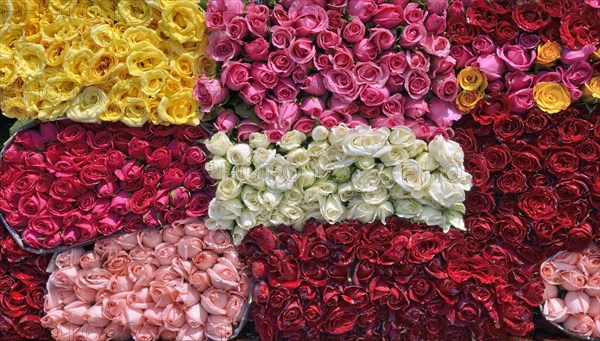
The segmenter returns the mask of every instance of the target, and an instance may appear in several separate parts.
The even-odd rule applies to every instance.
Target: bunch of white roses
[[[352,129],[341,125],[330,130],[321,126],[315,128],[310,137],[298,131],[290,131],[274,146],[264,133],[252,133],[248,143],[234,144],[224,132],[216,134],[205,143],[214,158],[205,165],[209,175],[218,181],[216,196],[209,205],[209,218],[206,223],[210,228],[233,229],[234,241],[239,242],[251,228],[258,225],[273,226],[283,224],[300,228],[307,219],[314,218],[332,223],[352,218],[367,224],[376,220],[384,221],[394,214],[412,221],[441,226],[446,232],[452,227],[464,229],[463,219],[465,194],[471,187],[471,175],[464,170],[464,153],[456,142],[445,140],[440,136],[428,143],[415,137],[414,131],[407,127],[373,129],[368,126],[360,126]]]

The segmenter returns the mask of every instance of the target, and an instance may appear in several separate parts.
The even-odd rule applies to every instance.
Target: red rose
[[[268,341],[274,341],[278,339],[278,334],[276,326],[277,324],[274,320],[263,314],[255,314],[254,317],[254,321],[255,327],[259,335],[261,340]]]
[[[280,260],[276,266],[276,271],[270,274],[269,278],[269,282],[271,286],[280,286],[289,289],[294,289],[298,287],[302,282],[299,278],[299,266],[296,260],[289,256],[288,256]]]
[[[39,316],[31,315],[27,315],[20,318],[15,328],[18,334],[22,337],[28,339],[36,339],[40,340],[49,338],[49,330],[43,327]]]
[[[531,310],[526,307],[522,305],[514,305],[509,303],[501,304],[499,314],[506,325],[515,334],[519,336],[523,336],[533,331],[534,326],[532,322],[533,314]]]
[[[585,161],[589,162],[593,162],[596,160],[600,159],[600,145],[595,141],[589,139],[578,143],[575,147],[575,152],[578,157]]]
[[[543,293],[545,289],[545,286],[541,279],[531,280],[525,283],[525,285],[521,288],[520,297],[528,304],[533,307],[540,306],[543,302]]]
[[[196,146],[191,146],[186,149],[186,150],[183,156],[183,161],[187,163],[191,166],[197,166],[201,165],[206,162],[207,158],[204,152],[200,147]]]
[[[556,185],[556,191],[560,199],[566,201],[573,201],[581,197],[588,190],[588,186],[585,182],[590,181],[586,178],[577,179],[579,178],[574,178],[572,179],[561,182]]]
[[[336,224],[326,229],[326,235],[328,240],[338,245],[346,245],[353,244],[355,240],[357,234],[355,229],[353,225],[347,224]]]
[[[505,94],[497,94],[483,99],[478,102],[476,107],[471,111],[471,115],[475,121],[483,125],[488,125],[501,119],[509,115],[510,110],[510,106],[508,98]]]
[[[18,176],[15,181],[11,187],[15,192],[21,194],[29,192],[33,189],[40,175],[38,172],[28,171],[24,172],[18,172],[14,175]]]
[[[142,138],[137,137],[133,137],[128,144],[128,156],[133,159],[137,159],[144,160],[149,152],[151,152],[152,148],[151,144],[149,142]]]
[[[409,238],[408,247],[409,251],[407,260],[411,263],[417,263],[429,261],[436,255],[440,253],[444,248],[448,242],[448,236],[442,232],[431,232],[427,231],[422,233],[415,233]]]
[[[465,225],[473,238],[479,241],[486,241],[491,237],[492,233],[492,229],[495,223],[495,219],[491,215],[487,216],[472,216],[465,219]]]
[[[152,188],[145,187],[137,191],[130,197],[129,202],[130,208],[132,212],[138,214],[142,214],[146,213],[153,201],[156,195],[156,190]]]
[[[44,291],[43,287],[39,286],[33,286],[28,288],[27,297],[26,299],[27,303],[31,308],[35,309],[40,310],[43,308],[44,298]]]
[[[498,21],[497,14],[492,10],[490,6],[486,1],[482,0],[475,0],[468,8],[466,13],[467,17],[473,25],[480,27],[484,32],[488,33],[493,32],[497,25]]]
[[[523,192],[528,189],[526,176],[519,170],[513,170],[515,169],[504,172],[496,179],[496,186],[498,190],[504,193],[519,193]]]
[[[513,152],[513,158],[512,163],[514,167],[524,172],[537,172],[543,168],[540,161],[543,158],[540,150],[534,146],[530,145],[522,144],[524,145],[512,145],[512,150],[517,152]]]
[[[568,118],[560,123],[558,128],[559,137],[562,143],[568,144],[585,140],[588,136],[593,127],[591,123],[585,120],[576,118]]]
[[[465,300],[462,300],[457,303],[456,308],[457,312],[456,316],[460,322],[465,323],[473,323],[479,319],[481,315],[481,309],[479,305],[474,302],[469,301]],[[452,314],[450,317],[450,321],[454,323],[451,318]]]
[[[540,3],[541,7],[553,17],[557,18],[561,18],[568,9],[572,7],[572,2],[569,0],[541,0]]]
[[[2,248],[0,249],[2,254],[8,262],[13,263],[19,262],[21,261],[31,254],[25,251],[16,243],[12,237],[8,236],[1,240]]]
[[[275,233],[270,229],[262,225],[250,230],[247,237],[246,236],[245,242],[255,244],[259,247],[262,252],[268,254],[273,251],[277,248],[277,237]]]
[[[329,334],[334,335],[341,335],[345,333],[350,332],[355,326],[359,314],[354,310],[337,307],[330,312],[323,323],[321,327],[323,331]]]
[[[13,287],[9,294],[2,296],[1,295],[0,306],[3,310],[3,314],[8,317],[14,319],[22,316],[26,314],[28,310],[27,298],[25,288],[20,291]]]
[[[514,115],[504,116],[498,120],[494,122],[493,129],[495,134],[498,141],[503,142],[516,138],[523,134],[524,130],[524,124],[522,119],[518,116]]]
[[[465,167],[472,176],[472,181],[475,186],[484,187],[488,182],[490,178],[490,174],[485,158],[480,155],[476,154],[467,158],[465,163]]]
[[[564,146],[552,151],[547,155],[546,162],[546,166],[549,171],[553,174],[560,178],[562,178],[575,172],[579,165],[579,160],[575,154],[574,148]]]
[[[83,167],[80,172],[79,177],[82,183],[87,186],[93,186],[98,184],[102,180],[113,181],[117,179],[108,179],[115,176],[111,177],[109,172],[107,168],[103,165],[95,164],[91,164]]]
[[[503,44],[507,42],[511,41],[517,36],[518,30],[514,22],[504,20],[499,22],[496,29],[492,33],[492,34],[498,44]]]
[[[89,130],[86,134],[86,141],[88,146],[95,150],[102,149],[106,150],[113,148],[113,139],[114,139],[113,135],[110,131],[106,130],[95,132]]]
[[[467,192],[465,203],[465,206],[470,208],[474,213],[479,211],[484,212],[490,212],[495,206],[495,201],[491,194],[481,192],[474,190]]]
[[[500,237],[507,243],[511,245],[517,245],[524,241],[527,235],[527,229],[520,220],[517,216],[512,215],[498,219],[494,227],[495,233]]]
[[[18,209],[19,213],[25,216],[30,218],[44,214],[46,210],[47,202],[44,197],[39,195],[39,193],[34,195],[28,196],[22,196],[18,202]]]
[[[299,330],[303,329],[305,325],[304,314],[302,306],[298,300],[290,298],[287,302],[282,311],[278,315],[277,326],[280,331],[292,331]]]
[[[498,171],[503,169],[512,161],[512,156],[510,150],[507,146],[503,145],[495,145],[486,148],[482,150],[481,154],[485,159],[487,165],[490,171]]]
[[[555,191],[548,187],[534,187],[534,188],[518,197],[518,205],[521,210],[530,217],[535,220],[544,219],[548,219],[552,217],[556,214],[557,210],[558,198]]]
[[[557,213],[556,217],[558,221],[566,225],[575,224],[585,218],[589,214],[590,210],[589,203],[587,199],[581,199],[571,202],[560,202],[560,209]]]
[[[564,44],[573,50],[577,50],[588,44],[597,45],[600,41],[600,35],[597,33],[600,32],[600,21],[597,20],[597,15],[590,15],[590,8],[586,5],[582,4],[575,7],[571,6],[567,12],[566,15],[561,18],[560,32],[563,44]]]
[[[528,133],[538,132],[544,130],[552,121],[549,115],[542,111],[538,109],[532,109],[527,112],[524,122],[525,126],[525,131]]]
[[[478,152],[478,147],[477,140],[473,133],[474,132],[470,129],[457,128],[459,129],[455,129],[455,133],[452,139],[456,142],[459,143],[462,149],[465,154],[474,153]]]
[[[149,165],[154,166],[160,169],[165,169],[171,164],[172,158],[171,152],[168,148],[164,147],[160,147],[151,152],[146,153],[146,159]]]
[[[535,221],[532,226],[533,231],[539,240],[541,244],[548,244],[553,242],[555,238],[555,234],[562,228],[562,225],[559,225],[551,221],[547,221],[541,220],[543,221]]]
[[[312,302],[308,304],[304,310],[304,313],[306,321],[309,326],[318,326],[320,323],[322,319],[323,315],[323,311],[320,302]]]
[[[85,138],[86,130],[81,124],[77,123],[71,123],[60,131],[57,136],[58,141],[66,145],[73,144],[79,142],[85,142]]]
[[[447,34],[448,36],[454,44],[464,45],[465,44],[469,44],[474,38],[477,35],[478,31],[477,27],[471,26],[463,16],[453,16],[448,19],[447,26]]]
[[[173,125],[154,125],[150,124],[145,126],[148,132],[147,136],[148,135],[150,136],[167,137],[177,133],[177,132],[181,130],[181,126]]]
[[[168,168],[164,173],[162,177],[161,188],[168,189],[173,189],[182,185],[185,175],[184,171],[178,168]]]
[[[189,126],[185,126],[179,127],[175,130],[174,135],[177,139],[180,139],[188,143],[194,143],[200,140],[208,138],[209,136],[208,132],[199,126]]]
[[[202,192],[198,192],[193,194],[189,203],[187,210],[187,216],[192,217],[202,217],[207,215],[208,209],[209,204],[211,200],[210,196]]]
[[[303,277],[307,281],[312,285],[317,287],[321,287],[325,286],[328,280],[326,271],[323,265],[312,262],[305,262],[300,263],[301,272]]]
[[[409,295],[410,299],[416,302],[424,303],[432,299],[436,294],[435,290],[429,281],[422,277],[417,277],[412,279],[407,283]]]
[[[534,1],[529,3],[523,4],[517,7],[516,10],[512,11],[512,17],[515,22],[519,28],[528,32],[534,32],[547,25],[548,25],[551,19],[549,13],[544,10],[542,6]]]

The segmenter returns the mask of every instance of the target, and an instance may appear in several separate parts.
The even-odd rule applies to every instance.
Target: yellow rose
[[[145,27],[130,27],[122,34],[122,38],[126,40],[130,45],[134,45],[141,42],[150,42],[153,46],[157,46],[161,41],[161,40],[157,34],[156,31],[149,29]]]
[[[27,10],[25,6],[25,3],[21,1],[17,1],[11,0],[13,8],[11,18],[11,24],[17,26],[22,27],[26,24],[27,20]],[[3,0],[6,1],[8,0]]]
[[[45,99],[54,103],[57,104],[61,102],[68,101],[75,99],[79,93],[81,89],[79,85],[70,78],[65,75],[65,74],[61,72],[47,79],[44,90]]]
[[[21,37],[22,33],[22,29],[11,25],[7,25],[9,26],[4,33],[1,34],[0,45],[0,54],[7,57],[12,56],[16,49],[16,45],[19,41]]]
[[[88,10],[92,3],[88,2],[79,2],[75,7],[71,13],[70,16],[82,19],[87,19],[91,17],[88,13],[89,13]]]
[[[468,91],[475,90],[483,91],[487,86],[487,79],[486,75],[477,69],[471,66],[467,66],[466,68],[462,69],[459,73],[457,77],[457,81],[461,88]]]
[[[119,1],[117,7],[117,15],[116,20],[127,24],[131,26],[148,26],[153,18],[153,13],[152,8],[148,5],[146,1]]]
[[[99,115],[105,110],[107,102],[107,95],[99,88],[94,86],[90,86],[85,88],[82,92],[78,94],[67,112],[67,117],[74,121],[88,123],[94,123],[99,122]]]
[[[2,109],[2,113],[6,116],[10,118],[15,118],[21,120],[33,118],[35,117],[35,111],[30,111],[26,110],[23,100],[19,97],[11,97],[2,101],[1,105]]]
[[[184,91],[184,90],[179,80],[171,75],[170,74],[166,82],[166,85],[161,93],[167,96],[172,96]]]
[[[3,34],[8,28],[12,26],[11,24],[14,11],[14,6],[12,0],[5,0],[0,2],[0,36],[3,36]]]
[[[18,76],[13,82],[3,89],[0,86],[0,91],[2,91],[7,94],[11,94],[12,96],[21,97],[23,93],[23,90],[25,86],[25,82],[21,76]]]
[[[69,16],[72,12],[77,4],[77,1],[54,0],[48,0],[48,8],[50,11],[55,17],[59,15]]]
[[[158,48],[162,51],[167,58],[172,59],[177,58],[177,56],[181,54],[184,50],[179,43],[169,40],[163,40],[158,44]]]
[[[151,123],[157,125],[162,124],[165,122],[159,117],[158,112],[158,106],[160,105],[160,101],[154,98],[147,101],[148,106],[149,110],[149,119]]]
[[[189,54],[182,54],[176,59],[171,61],[172,74],[181,77],[194,77],[194,58]]]
[[[199,104],[194,100],[191,90],[187,92],[179,93],[170,97],[166,96],[162,98],[158,108],[158,115],[160,119],[173,124],[179,124],[198,125],[202,117],[202,113],[197,110]]]
[[[169,74],[166,70],[157,69],[159,70],[152,70],[143,72],[140,77],[142,86],[141,91],[149,96],[155,96],[165,87]]]
[[[187,88],[188,90],[185,91],[192,91],[193,87],[194,87],[196,78],[190,77],[182,77],[180,78],[179,79],[180,83],[183,88]]]
[[[562,46],[557,42],[550,41],[545,43],[538,45],[537,50],[537,56],[535,62],[540,65],[549,66],[553,64],[556,60],[560,58],[562,50]]]
[[[478,91],[473,90],[459,93],[456,99],[456,104],[458,109],[464,113],[466,113],[473,109],[477,104],[483,97],[483,93]]]
[[[568,108],[571,103],[570,94],[567,87],[563,83],[547,82],[540,82],[533,86],[533,93],[534,99],[538,107],[543,111],[550,114],[557,113]]]
[[[19,42],[17,45],[16,55],[15,56],[19,73],[31,77],[43,71],[46,66],[46,53],[44,47],[39,44],[23,42]]]
[[[79,83],[85,83],[84,74],[85,76],[89,67],[89,62],[94,55],[90,49],[69,49],[65,54],[63,62],[63,68],[67,75],[74,80]]]
[[[115,29],[118,34],[121,35],[130,27],[129,24],[122,22],[116,22],[114,26]]]
[[[62,65],[66,51],[69,49],[69,44],[66,42],[54,42],[47,46],[46,49],[47,62],[48,66],[57,66]]]
[[[141,42],[131,46],[131,51],[126,60],[126,64],[131,75],[138,76],[145,71],[166,67],[168,65],[166,56],[158,49],[148,42]]]
[[[583,93],[584,98],[588,101],[597,101],[600,97],[600,76],[594,76],[590,81],[586,83],[582,86],[581,90]]]
[[[148,120],[148,115],[149,109],[145,100],[140,98],[127,98],[124,104],[123,109],[123,115],[121,118],[122,122],[129,126],[136,127],[140,127],[144,125]]]
[[[52,77],[58,73],[58,70],[48,69],[47,72],[40,73],[35,76],[25,80],[23,88],[23,100],[25,107],[27,111],[33,112],[37,111],[43,100],[46,98],[45,93],[45,87],[49,78]]]
[[[116,38],[110,42],[109,49],[113,54],[121,60],[125,59],[129,52],[129,45],[124,39],[120,38]]]
[[[133,78],[126,78],[128,79],[118,81],[112,88],[108,96],[110,101],[118,104],[119,106],[124,107],[125,100],[129,97],[143,97],[141,89],[142,87],[140,78],[137,77]]]
[[[600,60],[600,46],[591,56],[591,58],[595,61],[596,61]]]
[[[35,43],[40,43],[41,41],[41,33],[42,25],[43,24],[38,21],[28,21],[23,27],[23,39],[28,42]]]
[[[101,112],[99,117],[101,121],[106,121],[115,122],[120,120],[123,116],[123,111],[121,107],[117,104],[109,100],[107,103],[105,110]]]
[[[36,118],[43,121],[54,121],[61,117],[65,115],[68,110],[68,102],[59,103],[57,104],[50,101],[43,100],[39,105],[37,110],[37,114]]]
[[[18,75],[17,66],[12,58],[0,55],[0,88],[5,88],[12,84],[16,79]]]
[[[161,14],[162,16],[158,23],[160,29],[169,37],[181,43],[184,43],[190,41],[199,41],[201,31],[205,28],[204,19],[204,14],[200,9],[197,4],[191,1],[179,1],[176,5],[163,7]]]
[[[67,17],[62,20],[52,23],[42,28],[42,41],[46,42],[63,41],[70,41],[74,39],[79,36],[78,28],[83,20],[78,18]]]
[[[105,47],[106,48],[110,46],[113,40],[117,39],[119,35],[117,33],[110,24],[98,24],[93,26],[90,31],[90,35],[95,44],[101,47]]]
[[[207,75],[212,76],[216,75],[217,67],[217,63],[211,58],[203,53],[195,59],[194,66],[194,76]]]
[[[102,16],[110,17],[109,16],[109,15],[113,15],[116,13],[117,7],[117,3],[119,2],[112,0],[94,0],[94,5],[99,7],[100,8],[102,12]]]
[[[98,83],[103,81],[110,76],[116,67],[116,66],[120,64],[118,58],[108,50],[104,49],[99,49],[101,50],[97,51],[90,61],[89,66],[86,77],[87,81],[91,83]]]

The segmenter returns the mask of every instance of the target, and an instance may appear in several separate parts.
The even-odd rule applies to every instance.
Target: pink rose
[[[316,73],[307,77],[304,81],[300,87],[303,91],[310,95],[317,96],[321,96],[325,94],[327,90],[324,84],[323,77],[320,73]]]
[[[543,82],[554,82],[558,83],[562,82],[563,72],[562,68],[559,68],[555,71],[542,71],[535,75],[534,78],[533,83],[538,84],[536,83]]]
[[[329,24],[329,20],[326,12],[324,8],[320,6],[307,3],[303,1],[294,1],[289,8],[288,12],[290,20],[298,35],[304,37],[312,34],[316,34],[327,29]]]
[[[326,106],[324,100],[318,97],[306,96],[308,97],[303,98],[300,106],[300,110],[305,114],[313,118],[317,117],[324,111]]]
[[[188,307],[194,305],[200,301],[200,294],[193,286],[188,283],[177,283],[175,286],[176,296],[175,301],[179,306]]]
[[[185,313],[186,323],[192,328],[201,328],[205,325],[208,315],[206,311],[202,308],[201,304],[195,304],[190,306],[185,309]]]
[[[453,73],[449,73],[436,78],[433,82],[433,87],[432,87],[434,94],[444,101],[449,102],[453,102],[458,94],[458,86],[456,78]]]
[[[132,250],[134,248],[138,245],[137,236],[135,233],[126,233],[128,234],[123,234],[115,237],[115,239],[118,245],[122,247],[123,250],[128,251]]]
[[[600,296],[600,273],[594,273],[594,274],[587,278],[587,282],[584,288],[585,291],[588,295],[593,296]]]
[[[208,2],[207,13],[217,12],[221,13],[223,17],[224,22],[228,22],[236,16],[241,15],[244,9],[244,3],[240,0],[214,0]]]
[[[401,46],[404,48],[411,48],[417,46],[427,35],[427,31],[424,25],[420,23],[413,23],[406,26],[401,35]]]
[[[289,55],[289,50],[277,50],[269,54],[268,61],[268,65],[271,70],[279,74],[284,77],[289,76],[294,68],[295,64]]]
[[[414,131],[417,138],[420,139],[428,139],[430,136],[432,132],[432,128],[430,124],[424,119],[423,118],[419,118],[415,120],[409,119],[405,120],[405,126],[409,127],[410,128]]]
[[[262,126],[246,119],[241,121],[238,127],[238,140],[241,141],[246,141],[249,139],[249,135],[252,133],[260,131],[263,129]],[[209,201],[211,199],[207,197]],[[206,213],[206,211],[203,212]]]
[[[315,53],[315,47],[313,43],[310,39],[306,38],[298,38],[292,40],[288,49],[289,57],[295,62],[299,64],[305,64],[314,57]]]
[[[588,315],[593,318],[596,319],[599,315],[600,317],[600,297],[596,296],[590,296],[590,305],[588,311]]]
[[[201,109],[204,112],[210,112],[213,106],[219,105],[224,102],[228,94],[228,89],[222,86],[218,79],[210,79],[204,76],[197,79],[196,80],[194,88],[194,95],[196,100],[200,103]]]
[[[208,232],[207,228],[203,221],[195,218],[189,218],[183,221],[184,225],[184,234],[187,236],[191,236],[201,238],[205,236]]]
[[[382,106],[382,110],[383,114],[389,117],[399,115],[403,115],[404,113],[405,97],[400,94],[395,94],[390,96]]]
[[[484,55],[486,56],[481,56],[471,63],[471,67],[472,66],[476,68],[485,73],[489,81],[492,81],[500,78],[505,70],[505,65],[502,59],[497,56],[493,55]]]
[[[307,76],[308,67],[313,66],[310,60],[307,64],[301,64],[296,66],[291,75],[292,75],[292,80],[297,84],[302,84],[306,79],[308,75]],[[314,61],[314,56],[313,59]]]
[[[185,260],[190,259],[199,254],[204,249],[204,244],[201,238],[188,236],[183,236],[177,244],[177,252],[181,258]]]
[[[261,102],[265,99],[266,92],[266,88],[262,84],[252,81],[251,81],[242,88],[240,92],[240,96],[244,102],[249,105],[255,105]]]
[[[91,289],[98,290],[106,288],[112,276],[111,272],[107,270],[98,268],[91,268],[93,269],[82,270],[78,272],[77,276],[76,285],[81,288],[87,288]]]
[[[406,55],[402,52],[395,53],[390,52],[383,55],[380,60],[383,69],[388,69],[390,74],[395,75],[402,75],[406,70],[408,66]]]
[[[425,114],[429,119],[439,126],[442,127],[451,127],[454,122],[459,120],[462,116],[461,112],[457,109],[453,101],[446,101],[433,97],[429,105],[429,112]]]
[[[336,50],[333,56],[323,55],[330,59],[331,64],[332,64],[334,69],[351,69],[354,65],[354,56],[353,52],[346,47],[343,46]],[[366,40],[362,39],[361,42]]]
[[[539,34],[535,33],[529,33],[523,32],[517,36],[517,44],[524,48],[525,49],[531,50],[536,48],[539,44],[541,40]]]
[[[279,78],[277,74],[264,64],[262,63],[258,64],[258,63],[251,66],[250,73],[252,80],[260,84],[264,87],[268,89],[274,88],[277,83]]]
[[[203,292],[208,289],[210,285],[210,281],[209,277],[207,273],[202,271],[196,271],[198,272],[194,272],[189,276],[188,280],[191,285],[199,292]]]
[[[154,303],[149,293],[149,289],[146,287],[142,287],[144,288],[139,288],[135,291],[130,291],[126,298],[126,302],[127,306],[137,309],[143,310],[148,309],[154,306]]]
[[[105,327],[104,328],[104,333],[103,335],[108,339],[116,341],[122,341],[129,340],[131,336],[124,326],[120,325],[120,324],[115,322],[111,322],[110,324]]]
[[[225,258],[219,258],[217,263],[213,267],[206,270],[209,277],[213,286],[218,289],[228,290],[229,291],[235,289],[238,285],[240,279],[238,271],[232,262]]]
[[[435,35],[429,35],[419,42],[420,46],[424,48],[422,49],[429,54],[439,57],[447,57],[450,53],[450,43],[448,39],[444,37]]]
[[[407,73],[405,84],[405,88],[409,95],[413,99],[419,99],[426,95],[429,91],[431,85],[431,81],[427,74],[421,71],[417,70],[412,70]]]
[[[389,30],[385,28],[372,28],[371,33],[369,38],[369,42],[373,44],[377,49],[379,53],[383,52],[387,50],[391,49],[395,41],[395,37],[393,33]]]
[[[185,235],[184,228],[182,225],[175,226],[171,225],[166,226],[162,231],[162,235],[164,242],[175,244]]]
[[[270,28],[271,34],[271,44],[276,47],[280,49],[286,49],[289,45],[292,40],[295,36],[295,30],[291,27],[274,26]]]
[[[347,42],[352,43],[356,43],[364,39],[366,29],[362,21],[356,17],[354,17],[353,20],[346,25],[343,31],[343,37]]]
[[[248,24],[246,20],[243,16],[236,16],[231,19],[225,26],[227,36],[233,40],[237,41],[241,41],[245,38],[248,33],[249,29],[248,28]]]
[[[533,88],[525,88],[520,90],[513,92],[509,94],[509,101],[511,109],[511,112],[520,113],[518,114],[525,113],[529,109],[530,109],[535,105],[535,101],[533,95]]]
[[[348,0],[348,12],[351,16],[356,17],[362,21],[362,22],[366,22],[376,13],[377,7],[376,3],[372,0]]]
[[[134,337],[133,335],[134,340],[139,341],[150,341],[157,340],[159,336],[159,327],[157,326],[145,325],[141,325],[135,332]]]
[[[405,106],[405,114],[408,118],[415,119],[423,117],[426,114],[430,112],[429,106],[424,99],[418,99],[414,100],[409,98],[410,99],[406,99]]]
[[[341,45],[342,39],[337,33],[329,30],[326,30],[319,33],[317,37],[317,44],[321,49],[326,50],[331,50],[336,48]]]
[[[389,97],[389,92],[386,87],[381,88],[377,88],[369,86],[370,85],[365,85],[360,93],[360,98],[363,103],[368,106],[373,107],[377,107],[382,105],[386,102]]]
[[[139,245],[150,248],[153,248],[163,242],[162,231],[157,229],[145,229],[137,233],[137,238]]]
[[[567,312],[572,315],[581,314],[585,314],[588,312],[590,305],[590,299],[588,295],[581,291],[571,291],[567,292],[564,298],[564,302],[567,308]]]
[[[567,320],[562,323],[563,327],[577,335],[586,337],[591,336],[593,331],[595,327],[595,324],[593,319],[587,315],[571,315]]]
[[[524,72],[520,71],[510,72],[505,75],[505,81],[507,88],[507,92],[512,92],[526,88],[531,88],[533,85],[533,76]]]
[[[237,91],[241,90],[246,84],[247,86],[250,76],[250,64],[244,63],[237,61],[229,61],[224,63],[221,74],[221,83],[225,85],[228,89],[232,90]]]
[[[571,50],[565,47],[563,49],[561,53],[561,62],[568,64],[573,64],[577,62],[583,61],[587,61],[590,55],[596,51],[596,46],[588,44],[577,50]]]
[[[420,8],[418,3],[412,3],[412,2],[407,4],[404,8],[404,16],[406,21],[410,24],[414,24],[423,23],[425,16],[425,14],[421,8]]]
[[[219,316],[224,314],[218,315],[210,315],[207,320],[205,332],[207,337],[214,340],[226,340],[230,338],[233,334],[233,322],[231,318],[227,316]]]
[[[472,47],[474,52],[478,55],[486,55],[493,54],[496,50],[496,44],[494,40],[488,35],[479,35],[474,38],[472,43]]]
[[[239,120],[237,116],[232,111],[228,110],[224,110],[218,114],[217,119],[215,123],[215,127],[218,131],[225,132],[229,132],[237,126]],[[184,183],[185,185],[185,180]]]
[[[194,263],[199,270],[205,271],[212,267],[217,262],[218,256],[216,253],[209,251],[206,250],[201,252],[192,258],[193,263]]]
[[[276,128],[273,126],[267,126],[264,132],[267,136],[270,142],[273,143],[279,142],[285,133],[286,131],[282,129]]]
[[[560,323],[565,321],[568,317],[567,308],[564,303],[562,299],[558,298],[550,298],[544,302],[542,308],[542,312],[547,320],[555,322]]]
[[[298,96],[299,90],[297,86],[295,85],[293,80],[289,78],[281,78],[278,83],[273,89],[271,98],[280,103],[283,102],[293,101]]]
[[[90,309],[90,305],[87,303],[79,301],[76,301],[69,304],[64,307],[64,318],[71,323],[78,325],[82,325],[86,323],[84,316],[86,312]]]
[[[503,46],[497,49],[497,55],[500,59],[504,61],[507,67],[511,71],[526,71],[530,69],[534,62],[536,57],[536,52],[532,50],[533,51],[527,51],[522,47],[518,45],[512,45],[509,43],[505,43]]]
[[[128,264],[130,260],[128,252],[122,251],[110,258],[103,264],[103,268],[109,271],[113,274],[118,275],[125,274],[127,269]]]
[[[164,308],[163,313],[164,328],[168,330],[174,331],[178,331],[184,324],[186,320],[185,315],[182,309],[178,306],[173,304],[169,304]]]
[[[445,12],[448,8],[448,2],[444,0],[429,0],[427,3],[427,10],[430,14],[433,13],[440,14],[445,13]]]
[[[249,10],[246,14],[246,18],[248,25],[249,31],[255,36],[261,38],[265,36],[268,28],[269,18],[268,14],[264,13],[260,13],[252,12]],[[259,7],[263,7],[265,5],[259,5],[249,4],[247,8],[251,8],[251,6]]]
[[[558,287],[555,285],[549,284],[544,281],[545,289],[543,295],[544,300],[546,300],[550,298],[556,298],[558,294]]]
[[[102,311],[102,306],[97,304],[89,308],[85,313],[83,317],[84,321],[91,326],[96,327],[102,328],[107,326],[111,321],[104,317]]]
[[[375,24],[388,29],[392,29],[398,26],[403,22],[404,18],[404,13],[402,7],[398,6],[394,4],[383,3],[373,12],[373,21]]]
[[[220,30],[212,31],[209,37],[209,43],[207,49],[209,56],[213,59],[217,61],[226,61],[230,60],[239,54],[241,50],[241,45],[237,42],[228,37],[224,32]]]
[[[499,94],[504,91],[504,82],[502,79],[498,79],[488,83],[488,85],[485,91],[491,95]]]
[[[56,328],[51,331],[51,335],[54,340],[59,341],[71,341],[75,340],[76,336],[78,333],[80,327],[74,324],[68,323],[63,324],[59,324]]]
[[[282,103],[279,107],[277,125],[279,126],[277,127],[285,130],[289,130],[294,122],[297,121],[300,115],[300,109],[297,103],[290,101]]]
[[[80,263],[80,259],[83,254],[85,250],[82,248],[75,248],[57,255],[55,262],[56,266],[60,269],[67,267],[77,267]]]
[[[56,288],[71,288],[76,281],[77,278],[78,268],[74,267],[66,267],[61,269],[60,269],[50,275],[49,282],[53,284]]]
[[[228,312],[225,310],[228,300],[228,296],[225,291],[213,288],[210,288],[202,293],[201,300],[201,306],[205,309],[207,313],[217,315],[224,315]]]
[[[64,317],[64,310],[61,308],[55,308],[45,312],[45,316],[41,319],[42,324],[47,328],[52,329],[56,329],[59,324],[63,324],[67,322],[67,321]]]
[[[469,65],[475,59],[474,55],[468,47],[460,45],[455,45],[450,48],[450,55],[456,60],[456,64],[457,68],[463,68]]]
[[[293,126],[293,129],[301,132],[305,134],[310,134],[312,130],[313,130],[315,126],[315,120],[307,117],[300,117]]]
[[[342,69],[338,70],[332,69],[325,73],[324,83],[325,87],[334,94],[341,97],[343,99],[349,101],[354,101],[358,97],[359,93],[359,88],[356,77],[353,73],[347,70]]]
[[[244,315],[245,311],[246,303],[245,299],[241,296],[236,294],[230,294],[228,302],[226,306],[227,316],[232,319],[234,323],[240,322]]]
[[[576,270],[563,270],[561,273],[561,283],[563,287],[567,290],[571,291],[580,290],[584,288],[586,284],[587,280],[585,275],[583,275],[580,271]]]
[[[163,308],[173,303],[176,293],[173,288],[172,288],[160,283],[159,281],[151,282],[149,289],[149,294],[155,304],[155,307],[159,308]]]
[[[355,58],[359,61],[374,61],[377,57],[379,50],[377,46],[369,39],[366,38],[353,45],[352,52]]]
[[[592,67],[587,61],[580,61],[574,63],[564,72],[563,77],[563,81],[566,86],[572,89],[577,89],[584,84],[590,81],[592,77],[593,72]]]
[[[558,270],[569,270],[576,269],[580,258],[580,254],[575,252],[562,251],[555,254],[552,258],[552,262]]]

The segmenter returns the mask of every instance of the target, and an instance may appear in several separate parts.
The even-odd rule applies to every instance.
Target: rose
[[[563,322],[563,327],[579,336],[591,336],[595,326],[594,320],[590,317],[586,315],[572,315]]]
[[[447,57],[450,53],[450,43],[448,39],[440,36],[429,35],[419,42],[420,46],[422,46],[425,52],[432,55],[439,57]]]
[[[426,95],[431,85],[431,81],[427,74],[421,71],[415,70],[410,70],[406,77],[405,88],[411,98],[415,99],[419,99]]]
[[[552,82],[538,82],[533,88],[533,95],[536,103],[541,110],[550,114],[554,114],[566,109],[570,106],[571,102],[570,96],[567,88],[564,84]]]
[[[332,335],[341,335],[346,333],[354,329],[357,320],[357,316],[356,312],[351,309],[346,309],[339,307],[335,307],[326,317],[321,327],[323,330],[325,332]]]
[[[443,250],[449,239],[443,233],[435,232],[436,233],[428,232],[423,233],[414,233],[409,239],[407,248],[409,249],[408,256],[408,261],[412,263],[418,263],[431,260],[437,254],[442,250]]]
[[[559,323],[566,321],[569,316],[567,312],[567,308],[564,303],[562,299],[558,298],[550,298],[544,302],[542,308],[542,312],[547,320]]]
[[[400,39],[401,45],[404,48],[412,48],[418,45],[427,35],[427,31],[425,27],[422,23],[412,23],[407,25],[402,32]]]
[[[205,77],[201,77],[196,80],[194,88],[194,98],[200,103],[202,112],[209,112],[215,106],[220,104],[224,102],[228,93],[228,89],[222,86],[218,80],[214,79],[209,79]]]
[[[241,47],[239,43],[233,40],[226,35],[226,33],[220,30],[216,30],[210,33],[209,42],[207,50],[211,58],[217,61],[226,61],[230,60],[240,53]]]
[[[519,193],[523,192],[528,189],[527,183],[527,179],[525,175],[519,170],[511,170],[504,173],[496,180],[496,185],[499,190],[504,193]]]
[[[580,226],[570,229],[567,235],[566,245],[568,250],[575,252],[580,252],[587,248],[592,239],[592,231],[591,227],[587,224],[581,224]]]
[[[298,35],[303,37],[312,34],[317,34],[322,31],[326,30],[329,24],[329,20],[326,12],[323,7],[315,5],[310,5],[306,6],[300,3],[293,3],[290,7],[288,13],[293,26],[296,30]]]

